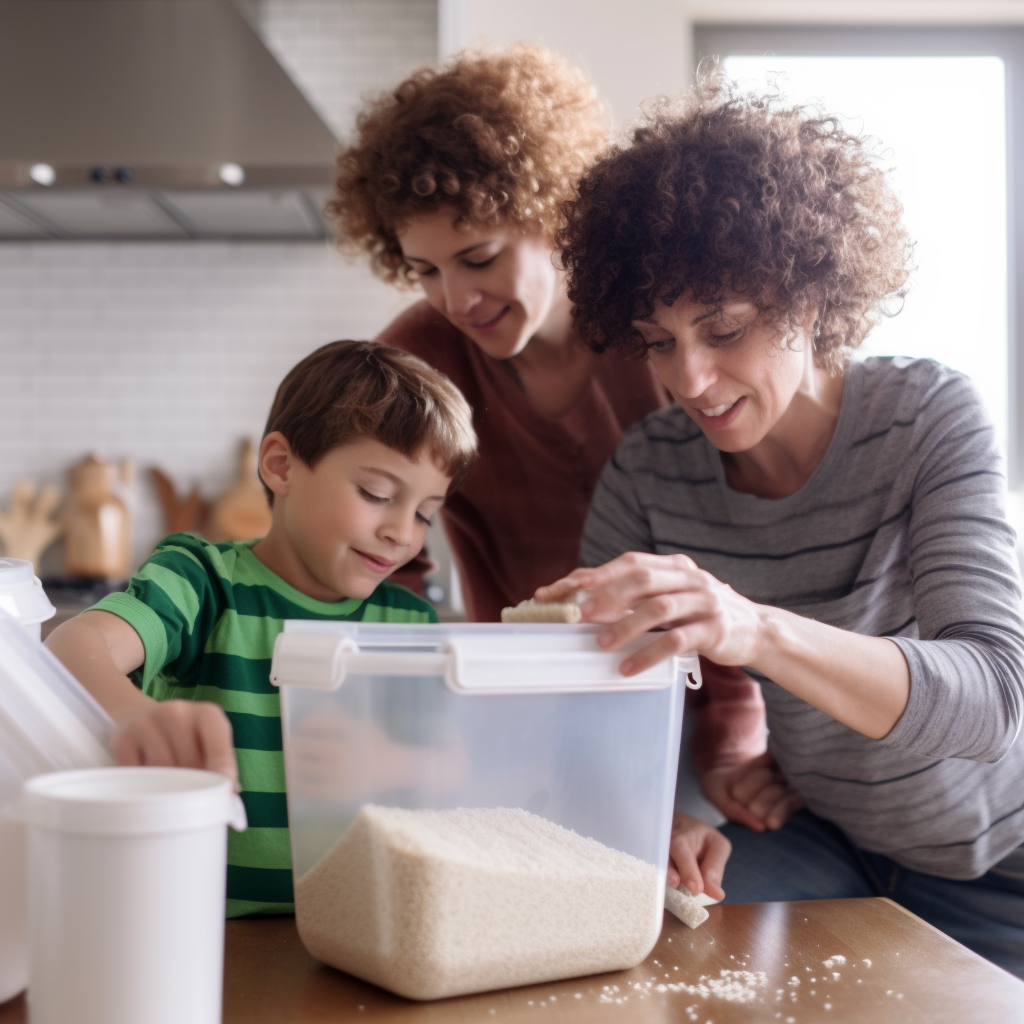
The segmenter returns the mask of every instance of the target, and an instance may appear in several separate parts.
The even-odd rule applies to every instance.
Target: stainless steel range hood
[[[331,186],[335,138],[230,0],[0,0],[0,240],[195,239],[320,239],[328,235],[320,210]]]

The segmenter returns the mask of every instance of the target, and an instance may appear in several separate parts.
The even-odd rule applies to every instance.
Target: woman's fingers
[[[720,900],[724,898],[725,893],[721,883],[723,878],[727,861],[731,853],[731,843],[716,829],[700,861],[701,874],[704,884],[704,892],[713,899]]]
[[[641,598],[666,590],[676,590],[676,581],[672,578],[674,573],[695,570],[695,564],[686,555],[657,555],[648,553],[632,552],[620,556],[600,567],[578,569],[549,585],[538,588],[534,594],[538,601],[561,601],[581,590],[587,591],[594,616],[620,616]]]
[[[624,660],[619,670],[626,676],[634,675],[671,656],[697,651],[724,665],[752,664],[762,626],[757,607],[700,568],[686,555],[659,555],[632,552],[594,569],[580,569],[535,592],[539,601],[565,600],[573,591],[586,591],[586,599],[580,607],[586,622],[607,624],[598,639],[606,650],[615,651],[651,631],[664,631],[659,638]]]
[[[673,621],[686,606],[683,594],[699,595],[708,588],[706,575],[683,556],[645,556],[645,560],[624,562],[613,576],[591,581],[586,588],[587,598],[581,606],[585,618],[590,621],[603,622],[619,621],[629,611],[635,613],[645,609],[645,624],[638,628],[647,629]],[[659,561],[650,562],[646,558],[655,558]]]
[[[717,605],[713,596],[701,587],[686,585],[681,581],[676,581],[678,589],[631,601],[631,614],[621,613],[607,625],[601,636],[602,645],[610,649],[616,649],[646,632],[684,624],[710,620],[716,615]],[[593,611],[588,600],[582,607],[584,618],[589,621],[607,621],[593,618],[606,613]]]
[[[666,876],[666,882],[673,888],[678,888],[681,883],[693,894],[703,891],[703,882],[697,858],[697,852],[690,844],[680,837],[673,836],[670,846],[670,860]]]
[[[777,805],[785,799],[790,791],[788,786],[781,779],[769,783],[756,793],[746,804],[749,811],[754,814],[767,824],[768,818]]]
[[[736,767],[729,780],[729,792],[734,799],[749,806],[759,793],[767,787],[782,781],[782,776],[773,757],[769,752],[765,753]]]
[[[630,655],[620,663],[619,669],[623,676],[632,676],[638,674],[672,656],[686,654],[696,650],[700,633],[699,628],[679,627],[672,630],[652,635],[655,639]]]
[[[677,814],[674,819],[672,836],[670,844],[670,861],[667,876],[667,883],[675,889],[681,882],[694,894],[705,892],[714,899],[721,899],[724,895],[721,885],[726,863],[731,852],[731,842],[716,829],[701,820],[687,815]]]
[[[771,753],[767,751],[761,755],[732,769],[717,770],[726,776],[724,786],[725,792],[721,799],[722,803],[743,807],[747,815],[753,816],[763,823],[762,828],[775,830],[781,827],[789,817],[804,805],[799,793],[791,788]],[[722,787],[722,781],[709,772],[701,782],[707,788]]]
[[[765,819],[765,824],[769,830],[779,830],[792,815],[804,807],[804,801],[798,792],[790,789],[778,803],[770,810]]]
[[[571,598],[580,590],[589,589],[588,585],[594,582],[597,577],[598,570],[586,569],[577,569],[568,575],[550,584],[537,588],[534,594],[536,600],[542,602],[561,602]]]
[[[728,820],[741,824],[755,832],[765,831],[765,824],[760,817],[754,814],[742,803],[734,799],[730,794],[728,785],[730,768],[713,769],[704,773],[701,779],[702,791],[707,798]]]

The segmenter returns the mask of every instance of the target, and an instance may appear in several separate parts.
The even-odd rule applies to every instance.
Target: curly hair
[[[357,118],[356,139],[337,155],[335,193],[324,209],[344,250],[369,255],[374,272],[390,283],[404,283],[409,275],[395,231],[410,218],[450,205],[461,223],[539,226],[554,234],[560,224],[560,207],[582,172],[609,142],[608,114],[582,72],[540,47],[520,44],[501,51],[464,50],[439,68],[420,68],[393,90],[372,101]]]
[[[729,291],[754,303],[764,320],[789,334],[797,323],[815,310],[814,347],[817,364],[841,373],[852,349],[860,344],[880,314],[891,315],[886,302],[903,299],[913,246],[901,222],[902,208],[875,159],[871,139],[847,133],[836,118],[809,107],[783,107],[777,95],[742,95],[715,67],[700,70],[695,90],[678,105],[662,99],[651,105],[629,139],[599,160],[578,182],[578,195],[564,204],[565,224],[557,235],[577,327],[598,352],[611,347],[642,354],[644,341],[631,322],[650,317],[658,301],[669,304],[685,292],[700,304],[717,305]]]

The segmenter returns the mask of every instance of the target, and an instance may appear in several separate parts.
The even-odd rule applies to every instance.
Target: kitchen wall
[[[694,23],[795,24],[1024,24],[1024,4],[1019,0],[628,0],[515,0],[439,0],[440,49],[445,55],[467,44],[485,40],[500,44],[519,40],[540,41],[586,69],[620,125],[633,118],[639,100],[662,93],[675,94],[689,83],[693,67],[693,27]]]
[[[318,345],[333,339],[371,337],[412,298],[376,282],[364,266],[350,264],[327,245],[218,243],[146,244],[0,244],[0,507],[6,507],[16,479],[63,482],[65,468],[91,451],[138,465],[134,559],[142,560],[162,533],[162,520],[145,468],[158,464],[183,491],[196,483],[211,497],[233,482],[238,439],[260,434],[276,384],[291,365]],[[436,0],[250,0],[242,7],[328,124],[339,134],[347,133],[361,94],[385,87],[411,68],[437,58]],[[61,553],[56,547],[43,562],[43,573],[61,572]]]

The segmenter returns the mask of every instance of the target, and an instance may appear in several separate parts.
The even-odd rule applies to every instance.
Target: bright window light
[[[1004,62],[992,56],[904,57],[866,57],[728,56],[723,61],[725,71],[745,89],[765,91],[771,76],[786,99],[794,103],[815,103],[841,117],[846,127],[876,138],[905,210],[905,222],[915,243],[915,270],[903,311],[873,329],[861,351],[867,355],[901,354],[934,358],[971,376],[980,390],[1005,450],[1008,388],[1006,128]]]

